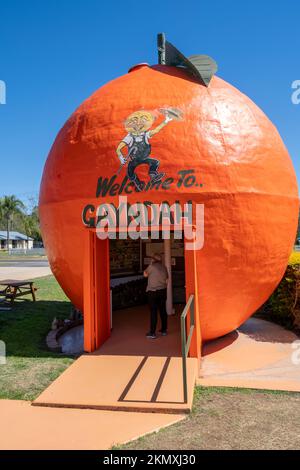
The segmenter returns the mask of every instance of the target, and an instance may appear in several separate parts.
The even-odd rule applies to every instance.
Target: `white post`
[[[166,308],[168,315],[172,315],[173,313],[173,305],[172,284],[172,275],[171,254],[171,240],[169,239],[165,239],[164,242],[164,262],[168,272],[169,278],[167,288],[167,295]]]

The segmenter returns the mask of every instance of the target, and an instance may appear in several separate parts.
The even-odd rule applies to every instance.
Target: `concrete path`
[[[47,265],[39,265],[31,264],[27,262],[29,264],[23,263],[11,263],[8,267],[8,265],[3,266],[0,262],[0,281],[3,282],[6,280],[28,280],[37,278],[47,276],[52,274],[50,267]]]
[[[143,435],[157,431],[162,428],[184,419],[183,415],[148,414],[127,412],[66,409],[32,407],[30,402],[13,400],[0,400],[0,414],[1,418],[0,437],[0,450],[102,450],[109,449],[113,446],[133,440]]]
[[[197,381],[197,385],[212,386],[223,386],[264,389],[294,391],[300,392],[300,339],[294,334],[275,324],[256,318],[251,318],[236,331],[216,340],[210,341],[204,346],[200,377]],[[298,346],[293,343],[297,340],[299,341]]]

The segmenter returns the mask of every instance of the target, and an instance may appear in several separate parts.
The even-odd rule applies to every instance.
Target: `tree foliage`
[[[10,231],[17,231],[26,235],[38,241],[41,241],[41,236],[39,224],[38,210],[36,198],[32,198],[27,201],[27,203],[19,199],[14,194],[9,196],[3,196],[0,200],[0,230],[6,231],[8,237]]]

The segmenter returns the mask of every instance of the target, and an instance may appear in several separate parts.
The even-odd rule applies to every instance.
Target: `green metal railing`
[[[189,352],[191,341],[193,334],[195,325],[194,302],[194,295],[190,295],[187,303],[181,315],[181,335],[182,357],[182,363],[183,383],[183,387],[184,403],[187,403],[188,399],[187,378],[187,357]],[[189,311],[190,311],[190,328],[188,337],[186,340],[186,318]]]

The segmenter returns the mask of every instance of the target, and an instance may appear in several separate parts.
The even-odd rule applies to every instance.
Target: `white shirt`
[[[135,135],[131,133],[129,133],[123,138],[122,142],[123,142],[129,147],[130,147],[136,142],[142,142],[144,139],[145,137],[145,141],[148,145],[149,143],[149,139],[151,138],[150,133],[150,131],[146,131],[148,132],[142,132],[141,134]]]

